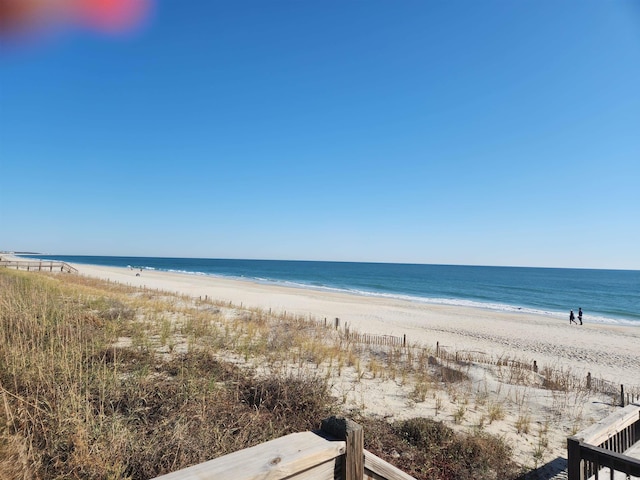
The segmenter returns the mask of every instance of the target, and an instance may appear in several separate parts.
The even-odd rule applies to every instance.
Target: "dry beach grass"
[[[183,282],[182,291],[156,271],[158,286],[123,284],[155,281],[145,271],[141,278],[121,268],[109,284],[86,276],[2,273],[2,324],[0,377],[3,401],[0,417],[0,473],[6,478],[148,478],[289,433],[316,428],[321,419],[333,413],[347,414],[365,425],[366,447],[418,478],[511,478],[564,455],[565,437],[614,410],[616,399],[584,388],[583,375],[560,363],[539,363],[538,373],[525,366],[532,360],[514,356],[485,343],[482,349],[454,349],[449,339],[437,351],[433,343],[410,339],[406,347],[358,341],[320,316],[296,312],[294,301],[286,313],[263,300],[261,307],[252,302],[250,290],[241,305],[235,297],[212,300],[214,288],[198,291],[189,278],[173,277]],[[357,322],[350,318],[349,331],[358,331]],[[638,360],[630,355],[625,365]]]

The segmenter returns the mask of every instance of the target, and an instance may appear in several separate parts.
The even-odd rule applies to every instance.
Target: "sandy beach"
[[[80,274],[146,288],[163,290],[197,297],[202,296],[243,306],[329,319],[339,318],[342,326],[346,325],[361,332],[401,336],[406,335],[408,342],[435,346],[437,341],[440,346],[459,351],[473,351],[531,362],[535,360],[540,367],[547,366],[571,370],[577,375],[591,374],[614,383],[640,385],[640,328],[589,323],[587,312],[584,325],[570,325],[567,319],[520,313],[508,313],[482,309],[427,304],[386,298],[373,297],[273,285],[221,278],[167,272],[74,264]]]
[[[483,353],[489,356],[516,359],[529,364],[535,360],[540,369],[547,367],[565,372],[578,379],[584,379],[588,373],[617,385],[624,384],[635,390],[640,389],[640,328],[589,323],[588,313],[584,325],[570,325],[568,319],[514,312],[508,313],[483,309],[436,305],[386,298],[363,296],[213,277],[167,272],[74,264],[80,274],[130,285],[232,303],[237,307],[271,310],[276,313],[290,313],[331,321],[339,317],[341,326],[367,333],[406,336],[408,343],[434,348],[436,343],[450,351]],[[558,392],[529,385],[516,385],[494,369],[474,366],[467,371],[472,381],[454,390],[432,391],[421,403],[411,400],[415,385],[391,380],[367,379],[348,371],[332,380],[334,396],[344,399],[346,409],[384,417],[390,420],[422,416],[438,418],[458,430],[481,428],[508,441],[513,447],[516,461],[527,468],[538,469],[538,478],[562,477],[566,464],[566,438],[611,414],[617,407],[601,394],[584,391]],[[464,421],[456,421],[456,412],[465,411]],[[500,412],[493,421],[491,410]]]
[[[128,268],[73,264],[80,275],[106,280],[125,285],[220,302],[228,315],[239,316],[246,307],[327,320],[330,325],[339,317],[340,327],[363,333],[406,336],[407,344],[435,350],[436,344],[450,352],[481,354],[493,358],[494,362],[473,362],[464,368],[467,380],[457,384],[429,385],[423,395],[416,396],[419,379],[379,376],[361,371],[355,367],[343,368],[341,374],[313,363],[302,367],[304,372],[321,375],[328,379],[333,397],[342,400],[344,414],[363,414],[383,417],[391,421],[417,417],[435,418],[460,431],[482,431],[500,436],[512,446],[515,460],[526,469],[536,469],[539,478],[561,478],[566,467],[566,439],[619,409],[619,398],[584,388],[587,372],[595,379],[602,379],[617,387],[622,384],[636,394],[640,394],[640,327],[591,323],[585,311],[585,325],[570,325],[568,319],[517,312],[502,312],[485,309],[437,305],[394,299],[282,286],[210,276]],[[526,369],[524,382],[513,378],[513,369],[496,365],[497,358],[521,361],[528,366],[536,361],[541,373],[547,367],[578,381],[566,389],[545,388],[542,375]],[[260,368],[259,359],[238,359],[232,355],[227,360]]]

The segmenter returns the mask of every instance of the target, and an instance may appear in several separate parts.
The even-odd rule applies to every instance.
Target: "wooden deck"
[[[640,476],[634,475],[628,475],[622,471],[613,470],[608,467],[603,467],[601,470],[589,478],[589,480],[598,480],[602,479],[619,480],[640,480]],[[640,460],[640,443],[636,443],[634,446],[624,452],[624,456],[627,456],[636,459]]]
[[[307,432],[295,433],[203,463],[156,478],[156,480],[212,480],[223,479],[246,480],[413,480],[416,479],[371,453],[363,449],[363,428],[356,423],[342,418],[332,417],[322,422],[322,430],[315,432]]]
[[[640,404],[632,404],[623,408],[601,421],[569,438],[567,443],[568,455],[568,480],[607,479],[613,480],[624,479],[640,479]]]
[[[32,271],[45,271],[54,272],[75,273],[79,272],[75,268],[65,262],[56,261],[20,260],[0,260],[0,267],[11,268],[19,270]]]

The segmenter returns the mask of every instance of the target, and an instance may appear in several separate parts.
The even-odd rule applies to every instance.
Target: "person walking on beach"
[[[578,316],[579,324],[582,325],[583,325],[582,316],[583,315],[582,312],[581,307],[579,307]]]
[[[569,320],[570,320],[570,324],[572,323],[577,324],[577,322],[575,320],[575,316],[573,310],[571,310]]]

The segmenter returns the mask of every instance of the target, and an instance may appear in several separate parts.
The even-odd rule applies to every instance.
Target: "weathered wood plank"
[[[596,446],[600,445],[607,440],[620,431],[636,422],[640,421],[640,407],[632,404],[627,406],[580,432],[575,436],[585,443]]]
[[[635,452],[634,444],[637,440],[636,433],[640,428],[640,406],[631,404],[627,406],[588,428],[569,438],[567,442],[568,456],[568,480],[584,480],[594,474],[598,477],[598,472],[604,467],[608,467],[612,470],[608,472],[612,478],[617,474],[613,470],[625,472],[632,475],[640,475],[640,461],[631,457],[628,453]]]
[[[324,476],[334,471],[335,459],[345,454],[345,441],[330,441],[310,431],[292,434],[175,472],[157,478],[157,480],[208,480],[223,479],[246,480],[277,480],[291,477],[296,479],[315,480],[333,480],[333,474]]]
[[[415,478],[411,476],[385,461],[374,454],[364,449],[364,461],[365,479],[378,480],[382,479],[389,480],[415,480]]]
[[[640,459],[640,442],[637,443],[633,444],[632,444],[629,449],[624,452],[623,453],[628,456],[635,458]]]
[[[335,480],[342,477],[337,476],[341,471],[338,464],[340,458],[336,458],[304,471],[298,473],[286,478],[286,480]]]
[[[348,419],[334,416],[322,421],[322,430],[332,436],[338,439],[345,439],[346,445],[344,463],[344,480],[362,480],[364,473],[364,439],[362,426]]]
[[[363,427],[352,421],[347,429],[346,438],[346,455],[345,480],[362,480],[364,473],[364,446]]]

